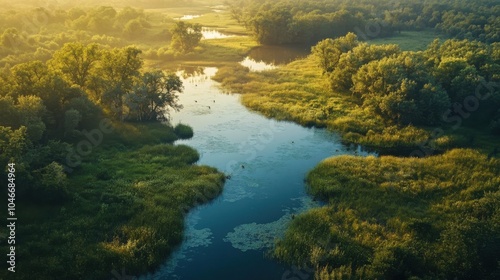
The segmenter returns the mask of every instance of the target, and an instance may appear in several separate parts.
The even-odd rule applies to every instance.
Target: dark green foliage
[[[69,193],[67,188],[68,182],[66,174],[62,165],[56,162],[53,162],[38,170],[34,171],[35,179],[37,183],[33,191],[30,195],[35,196],[39,196],[38,201],[57,203],[63,201],[68,197]]]
[[[177,136],[181,139],[188,139],[192,138],[194,134],[192,129],[190,126],[183,124],[180,123],[175,126],[174,130]]]
[[[421,55],[410,53],[403,53],[397,56],[387,57],[371,62],[361,67],[352,78],[353,82],[353,92],[363,99],[363,105],[372,109],[386,119],[394,120],[397,124],[434,124],[440,121],[440,118],[445,110],[449,108],[450,104],[449,97],[439,84],[433,81],[434,79],[430,73],[432,68],[425,67],[424,59]]]
[[[183,89],[182,82],[176,74],[166,74],[160,70],[155,72],[146,72],[141,78],[140,82],[136,83],[134,90],[125,96],[125,104],[128,110],[128,115],[126,119],[138,121],[145,121],[168,120],[168,114],[169,108],[179,111],[182,107],[182,105],[178,104],[178,98],[177,93],[181,93]]]

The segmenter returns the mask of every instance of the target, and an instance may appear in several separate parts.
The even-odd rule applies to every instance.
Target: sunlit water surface
[[[276,69],[279,65],[286,64],[296,59],[306,57],[309,53],[309,48],[307,47],[271,46],[259,46],[251,50],[248,55],[244,60],[240,62],[241,65],[247,67],[250,71],[255,72]]]
[[[143,279],[197,279],[230,280],[281,279],[285,276],[294,277],[291,268],[280,264],[265,256],[277,238],[281,237],[293,215],[321,205],[305,193],[304,180],[306,173],[326,157],[345,154],[367,154],[359,149],[349,149],[341,144],[338,136],[323,129],[305,128],[290,122],[280,122],[268,119],[245,108],[239,101],[240,95],[224,94],[215,82],[210,79],[216,72],[217,68],[193,68],[182,72],[185,90],[180,96],[180,102],[184,107],[180,112],[171,113],[171,124],[184,123],[194,128],[194,138],[175,142],[179,144],[186,144],[198,150],[201,156],[198,164],[213,166],[232,177],[226,181],[223,193],[213,201],[190,211],[186,218],[184,241],[163,266],[154,273],[140,277]]]
[[[174,18],[174,20],[190,20],[201,17],[201,15],[183,15],[182,17]]]
[[[225,34],[215,29],[206,27],[202,27],[202,36],[203,34],[202,40],[219,39],[231,37],[233,37],[236,35]]]

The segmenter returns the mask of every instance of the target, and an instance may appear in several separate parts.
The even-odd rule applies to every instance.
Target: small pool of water
[[[201,15],[184,15],[181,17],[173,18],[176,20],[190,20],[201,17]]]
[[[249,57],[247,57],[242,61],[241,60],[240,64],[245,67],[249,68],[250,71],[255,72],[270,70],[277,68],[275,67],[277,66],[271,63],[267,63],[263,61],[256,61],[256,60]]]
[[[231,37],[233,37],[236,35],[225,34],[215,29],[206,27],[202,27],[202,32],[203,36],[202,40],[219,39]]]
[[[352,154],[367,155],[358,148],[354,150],[342,145],[338,136],[326,130],[302,127],[294,123],[271,120],[248,110],[241,104],[239,95],[225,94],[211,78],[218,68],[195,68],[180,72],[185,88],[179,99],[184,108],[179,112],[172,112],[171,121],[174,125],[180,122],[193,126],[194,138],[175,142],[195,147],[201,155],[198,164],[210,165],[231,176],[226,182],[223,193],[213,201],[190,211],[186,218],[184,242],[156,272],[140,277],[140,279],[207,280],[229,280],[282,279],[293,276],[293,269],[264,256],[274,244],[275,239],[282,236],[293,215],[321,205],[306,194],[304,180],[306,173],[323,159],[333,155]]]
[[[291,62],[297,59],[305,57],[310,53],[310,49],[307,47],[293,47],[293,48],[286,46],[260,46],[251,50],[246,58],[239,63],[242,65],[249,68],[250,71],[261,71],[270,70],[274,69],[280,65],[286,64]]]
[[[217,6],[213,6],[211,7],[213,12],[218,13],[219,13],[223,12],[226,8],[226,6],[224,5],[215,5]]]

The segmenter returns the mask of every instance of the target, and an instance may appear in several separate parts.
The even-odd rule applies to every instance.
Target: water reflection
[[[275,69],[279,65],[287,64],[297,59],[303,58],[309,54],[309,47],[299,47],[277,46],[261,46],[251,50],[248,55],[240,64],[246,67],[255,72],[259,71],[263,71]]]
[[[217,6],[213,6],[211,7],[213,12],[218,13],[220,13],[224,11],[226,7],[227,6],[221,5],[215,5]]]
[[[187,79],[189,78],[198,77],[208,77],[206,76],[205,75],[205,69],[204,67],[196,66],[179,66],[179,69],[177,69],[177,75],[181,76],[185,81],[183,82],[190,82],[192,81]]]
[[[242,62],[241,60],[240,64],[245,67],[249,68],[249,70],[253,72],[257,72],[262,71],[275,69],[277,67],[273,64],[269,64],[263,61],[257,61],[249,57],[246,57]]]
[[[203,39],[207,40],[208,39],[219,39],[231,37],[233,37],[236,35],[230,35],[222,33],[219,31],[218,30],[206,27],[202,27],[202,29]]]
[[[248,56],[249,58],[259,62],[261,61],[268,64],[273,65],[278,65],[290,63],[292,61],[297,59],[306,57],[310,52],[310,48],[305,46],[300,47],[278,46],[261,46],[251,50]]]
[[[182,17],[174,18],[174,20],[189,20],[201,17],[201,15],[183,15]]]
[[[174,125],[181,122],[192,126],[195,133],[193,139],[176,141],[176,144],[186,144],[197,149],[200,154],[199,164],[210,165],[232,176],[226,182],[223,193],[212,202],[191,210],[186,218],[185,240],[162,266],[157,271],[143,276],[138,279],[155,279],[188,280],[192,279],[215,280],[233,279],[244,280],[267,279],[281,279],[288,268],[262,255],[274,244],[275,237],[281,237],[292,216],[319,205],[306,194],[303,180],[309,170],[324,158],[332,155],[353,154],[366,155],[361,151],[350,151],[342,144],[338,136],[325,130],[312,128],[305,128],[293,123],[270,120],[258,114],[252,113],[241,104],[238,95],[225,94],[220,91],[219,84],[210,79],[217,72],[217,68],[186,67],[184,72],[178,72],[183,77],[184,91],[179,97],[179,101],[185,107],[179,112],[171,112],[171,121]]]

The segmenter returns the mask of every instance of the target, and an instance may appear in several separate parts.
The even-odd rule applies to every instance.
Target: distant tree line
[[[0,12],[0,66],[11,66],[18,63],[38,60],[45,61],[51,59],[52,55],[65,44],[73,42],[94,43],[111,47],[124,47],[136,41],[161,41],[168,42],[171,37],[169,30],[171,24],[164,21],[161,17],[152,23],[150,16],[140,9],[126,7],[119,10],[108,6],[102,6],[93,8],[72,8],[68,10],[48,10],[44,8],[18,10],[7,12]]]
[[[93,8],[73,8],[66,10],[59,9],[49,10],[44,8],[28,9],[6,12],[0,12],[0,67],[10,67],[16,64],[37,60],[44,61],[51,59],[53,54],[66,43],[77,42],[88,44],[97,44],[108,47],[124,47],[136,43],[144,44],[145,43],[164,44],[164,47],[151,47],[143,52],[144,57],[152,59],[170,59],[193,51],[198,45],[202,37],[200,24],[193,24],[182,21],[176,21],[161,14],[147,13],[143,10],[129,7],[118,9],[108,6],[100,6]]]
[[[456,39],[474,39],[489,43],[500,41],[500,5],[498,1],[492,0],[466,1],[445,0],[441,1],[435,0],[427,1],[419,0],[399,1],[353,0],[320,0],[316,1],[290,0],[273,1],[269,0],[227,0],[231,16],[252,31],[255,37],[260,43],[269,44],[302,43],[312,45],[325,38],[334,38],[345,35],[349,32],[364,32],[368,26],[377,27],[370,31],[370,38],[390,36],[394,33],[404,30],[419,30],[433,28]]]

